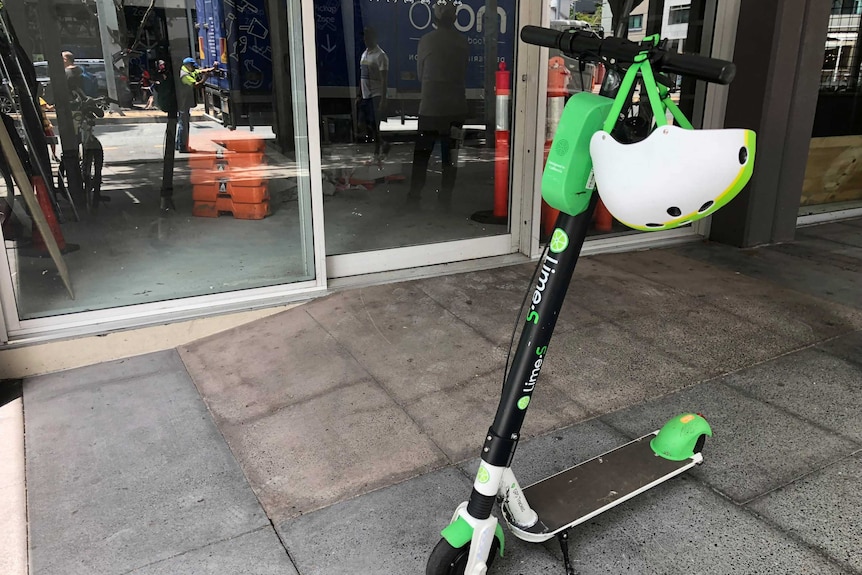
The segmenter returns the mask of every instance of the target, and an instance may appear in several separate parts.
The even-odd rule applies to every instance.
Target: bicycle
[[[108,105],[114,101],[106,97],[100,97],[94,98],[77,96],[72,104],[72,119],[81,153],[80,157],[79,168],[83,185],[82,195],[88,211],[92,211],[98,208],[100,203],[109,202],[111,198],[101,195],[102,172],[104,161],[104,151],[102,145],[94,133],[94,127],[97,119],[103,118]],[[57,191],[66,190],[66,159],[62,155],[57,174]]]

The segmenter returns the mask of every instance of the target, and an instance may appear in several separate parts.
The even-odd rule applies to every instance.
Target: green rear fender
[[[704,435],[709,436],[713,435],[710,425],[700,414],[686,413],[673,418],[664,425],[656,436],[651,440],[650,445],[656,455],[672,461],[681,461],[692,457],[695,453],[695,448],[700,437]]]
[[[549,206],[572,216],[576,216],[586,210],[595,189],[590,151],[590,141],[594,133],[602,129],[614,100],[588,92],[581,92],[573,95],[566,104],[551,146],[543,174],[541,185],[542,197]]]
[[[466,545],[471,541],[473,534],[473,529],[465,519],[459,515],[456,520],[443,529],[441,535],[453,548],[458,549]],[[499,542],[499,553],[502,558],[504,547],[504,534],[501,526],[498,521],[496,528],[495,535]]]

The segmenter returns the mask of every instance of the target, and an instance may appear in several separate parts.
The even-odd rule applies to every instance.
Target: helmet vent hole
[[[680,208],[675,206],[670,207],[666,210],[668,214],[673,217],[679,217],[682,213]]]
[[[702,205],[697,212],[702,213],[709,209],[709,208],[713,206],[714,202],[711,200]]]
[[[663,227],[663,224],[655,223],[648,223],[644,225],[647,227],[654,228]]]
[[[745,165],[747,161],[748,157],[748,151],[746,147],[741,147],[739,151],[739,162],[741,165]]]

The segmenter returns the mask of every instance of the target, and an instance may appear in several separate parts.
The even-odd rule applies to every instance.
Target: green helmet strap
[[[692,129],[692,125],[677,106],[671,99],[669,90],[663,86],[658,85],[649,60],[649,51],[645,50],[635,57],[635,62],[628,68],[619,88],[613,105],[603,127],[604,132],[612,133],[615,126],[640,74],[645,93],[651,107],[656,124],[659,127],[667,125],[666,111],[669,111],[680,126],[687,129]],[[646,38],[644,42],[658,43],[658,35]],[[645,95],[641,93],[641,100]]]

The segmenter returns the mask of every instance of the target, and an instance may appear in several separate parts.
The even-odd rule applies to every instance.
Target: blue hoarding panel
[[[227,78],[209,77],[208,85],[249,95],[270,94],[272,89],[272,53],[269,23],[265,9],[265,0],[196,0],[199,49],[203,48],[202,65],[208,67],[217,64],[228,71]]]
[[[436,29],[432,19],[433,2],[394,0],[314,0],[316,25],[315,29],[318,60],[318,80],[320,86],[334,87],[354,85],[360,56],[364,48],[362,41],[363,29],[371,26],[377,33],[380,47],[386,52],[390,62],[389,85],[400,92],[418,92],[421,86],[417,78],[416,54],[420,37]],[[484,89],[485,53],[485,0],[462,0],[457,9],[456,28],[466,36],[471,51],[468,69],[467,89]],[[516,39],[516,0],[498,0],[497,33],[498,62],[505,61],[509,70],[513,68]],[[346,49],[353,39],[352,49]]]

